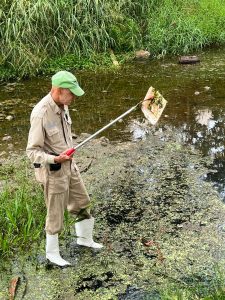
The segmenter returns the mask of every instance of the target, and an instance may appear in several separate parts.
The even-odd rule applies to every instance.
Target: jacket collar
[[[49,94],[49,104],[52,109],[56,114],[60,114],[62,113],[62,109],[56,104],[52,97],[50,93]],[[65,107],[64,108],[65,110]]]

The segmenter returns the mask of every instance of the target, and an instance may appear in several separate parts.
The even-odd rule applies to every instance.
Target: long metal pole
[[[140,101],[138,104],[134,106],[124,113],[109,123],[92,135],[76,146],[75,145],[74,149],[77,149],[84,145],[86,143],[93,138],[103,131],[110,127],[111,126],[119,120],[122,119],[122,118],[130,113],[135,110],[140,103]]]

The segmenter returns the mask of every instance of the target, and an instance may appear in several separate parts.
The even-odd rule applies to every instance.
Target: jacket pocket
[[[60,132],[58,128],[54,127],[54,128],[49,129],[46,131],[48,138],[51,142],[52,143],[56,143],[60,141]]]

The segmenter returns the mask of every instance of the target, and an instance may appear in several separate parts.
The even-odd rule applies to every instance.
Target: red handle
[[[66,152],[67,157],[68,156],[72,155],[75,151],[74,147],[73,149],[72,147],[70,150],[69,148]]]

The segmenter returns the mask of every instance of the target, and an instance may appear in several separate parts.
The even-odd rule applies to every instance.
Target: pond
[[[175,132],[178,140],[200,150],[203,155],[209,155],[213,157],[212,171],[207,175],[208,179],[213,181],[224,199],[225,198],[224,171],[225,160],[224,155],[225,148],[223,139],[224,133],[225,103],[225,91],[224,78],[225,56],[223,49],[216,50],[214,49],[199,53],[200,63],[193,65],[184,65],[178,64],[178,58],[168,58],[161,60],[135,61],[115,72],[101,72],[97,73],[93,72],[81,71],[76,74],[81,86],[85,91],[85,95],[77,100],[70,108],[73,125],[73,131],[77,134],[84,132],[93,133],[140,101],[145,95],[149,86],[153,86],[162,93],[164,97],[168,100],[168,104],[157,126],[161,130],[168,127]],[[12,82],[0,86],[0,144],[1,148],[0,157],[2,159],[14,151],[24,150],[26,146],[26,141],[29,128],[29,118],[32,108],[50,89],[50,78],[36,78],[16,83]],[[129,115],[102,134],[113,142],[140,139],[144,137],[145,133],[139,125],[143,120],[143,114],[138,110]],[[13,116],[9,121],[6,116]]]

